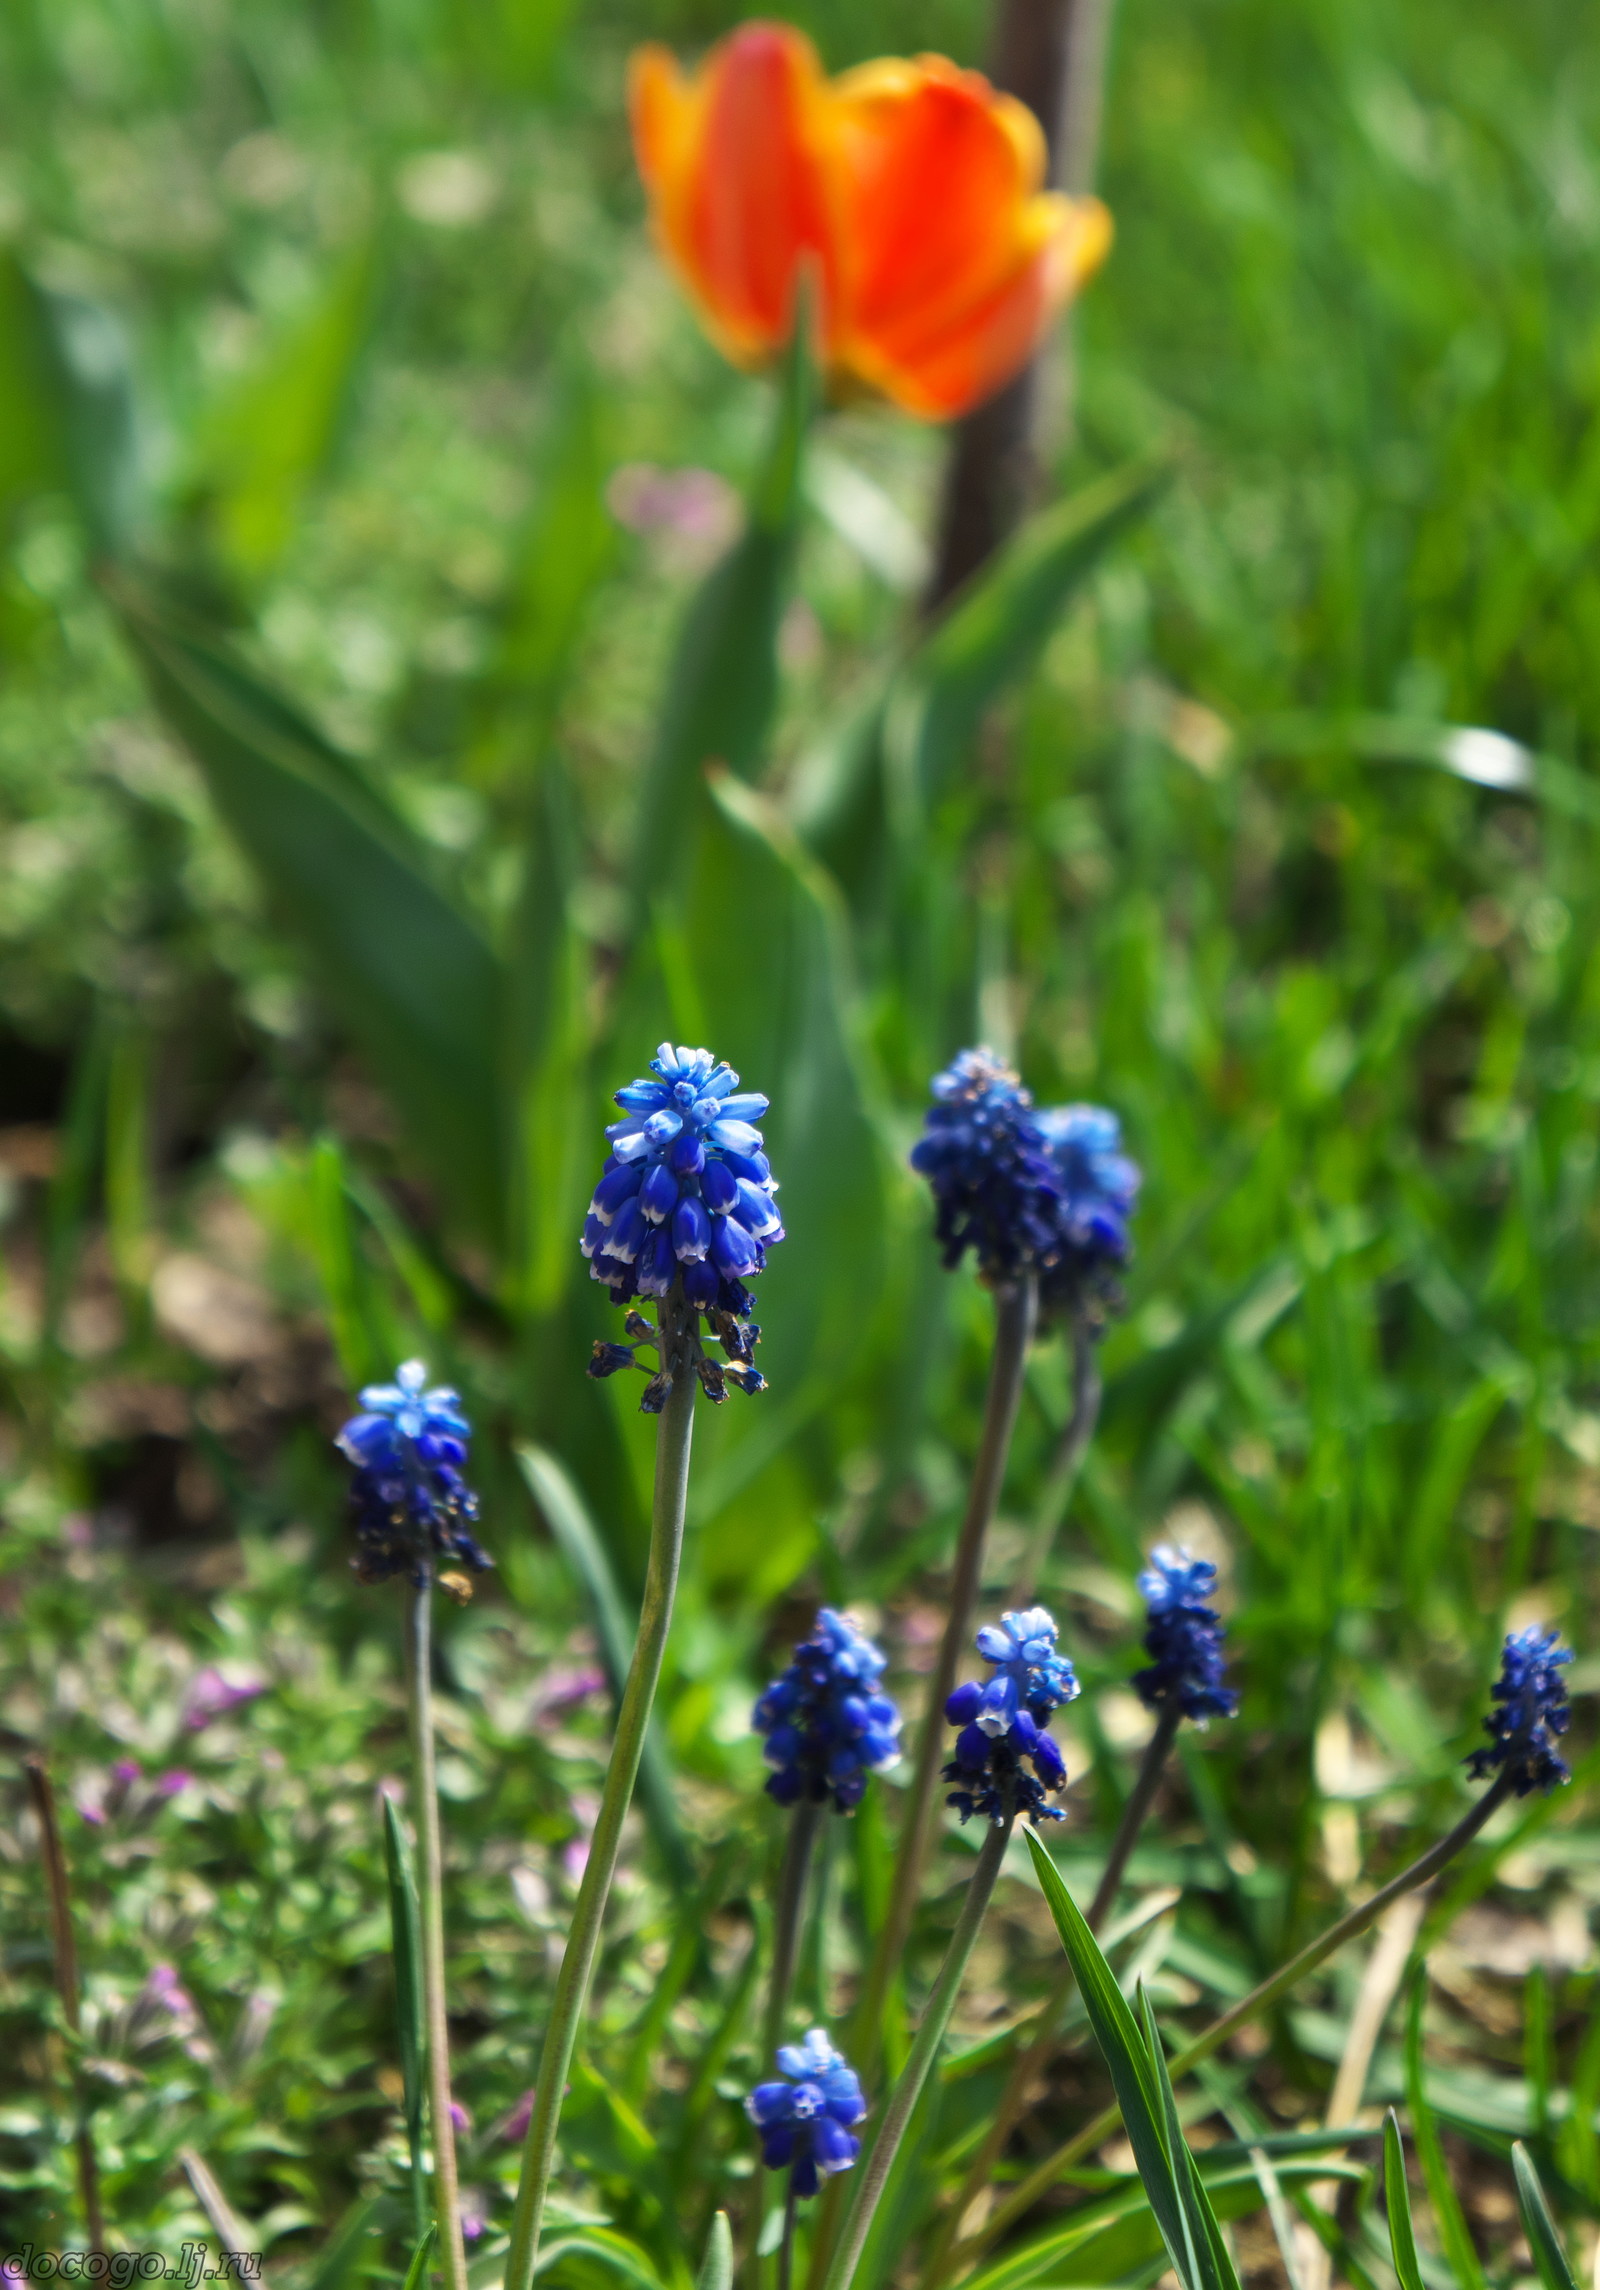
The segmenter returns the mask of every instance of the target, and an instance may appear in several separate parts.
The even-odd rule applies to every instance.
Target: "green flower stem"
[[[786,2195],[782,2236],[780,2244],[777,2277],[778,2290],[792,2290],[793,2249],[797,2214],[797,2199],[792,2170],[789,2175]]]
[[[824,1806],[804,1801],[793,1808],[775,1902],[774,1945],[763,2034],[762,2075],[769,2073],[776,2049],[782,2042],[798,1961],[809,1872]]]
[[[944,1704],[955,1684],[958,1666],[970,1639],[980,1590],[985,1539],[999,1502],[1021,1394],[1027,1352],[1037,1317],[1037,1281],[1032,1276],[997,1293],[995,1343],[981,1439],[955,1554],[946,1625],[925,1708],[914,1776],[909,1791],[890,1896],[854,2021],[851,2057],[864,2081],[870,2080],[881,2054],[884,2008],[890,1984],[903,1956],[936,1817],[939,1773],[945,1750]]]
[[[78,2115],[75,2144],[80,2194],[90,2252],[105,2251],[106,2239],[95,2144],[84,2093],[79,2046],[81,2034],[80,1985],[67,1864],[58,1821],[53,1784],[44,1758],[35,1754],[24,1760],[25,1778],[40,1832],[41,1852],[51,1912],[56,1984],[64,2021],[72,2043],[72,2072]]]
[[[1080,1311],[1071,1318],[1071,1338],[1073,1355],[1071,1411],[1038,1503],[1022,1572],[1014,1593],[1016,1605],[1023,1608],[1032,1603],[1097,1427],[1103,1391],[1094,1334],[1085,1316]]]
[[[686,1512],[695,1382],[684,1355],[685,1306],[676,1297],[661,1304],[663,1359],[674,1363],[674,1382],[659,1420],[650,1553],[637,1637],[622,1699],[599,1812],[552,2003],[525,2150],[504,2277],[504,2290],[529,2290],[537,2261],[542,2220],[553,2172],[558,2123],[618,1855],[623,1824],[632,1797],[661,1668],[679,1570]]]
[[[988,1827],[936,1985],[927,2002],[913,2047],[892,2093],[877,2135],[855,2177],[850,2205],[826,2280],[826,2290],[849,2290],[875,2215],[905,2134],[936,2059],[963,1980],[980,1925],[994,1889],[1014,1825],[1014,1816]]]
[[[1512,1781],[1504,1772],[1453,1829],[1376,1893],[1346,1913],[1205,2030],[1169,2062],[1173,2083],[1209,2056],[1239,2028],[1273,2006],[1305,1976],[1377,1920],[1396,1899],[1431,1880],[1469,1843],[1511,1793]],[[1054,2185],[1062,2173],[1100,2146],[1115,2131],[1120,2111],[1114,2106],[1107,2109],[1027,2175],[989,2217],[981,2230],[956,2249],[955,2262],[962,2269]]]
[[[935,2290],[945,2277],[946,2263],[968,2209],[986,2187],[1029,2093],[1054,2048],[1060,2015],[1074,1985],[1071,1965],[1065,1963],[1037,2015],[1031,2038],[1015,2060],[989,2130],[951,2206],[924,2271],[925,2290]],[[1123,1875],[1160,1782],[1181,1718],[1181,1710],[1171,1701],[1162,1710],[1121,1815],[1104,1871],[1085,1921],[1097,1936],[1114,1903]]]
[[[409,1588],[405,1636],[405,1668],[412,1767],[413,1815],[419,1845],[418,1894],[422,1932],[422,1964],[431,2132],[434,2158],[434,2194],[440,2264],[447,2290],[467,2290],[466,2258],[460,2210],[451,2097],[448,2024],[446,2006],[441,1832],[438,1809],[431,1674],[433,1577],[430,1568],[421,1585]]]

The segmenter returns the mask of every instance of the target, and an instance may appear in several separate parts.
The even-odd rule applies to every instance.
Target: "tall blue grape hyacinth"
[[[936,1202],[936,1231],[946,1266],[953,1268],[970,1246],[983,1279],[1002,1286],[1056,1262],[1060,1252],[1060,1183],[1057,1167],[1031,1097],[1015,1072],[986,1047],[963,1050],[930,1084],[934,1102],[925,1115],[924,1132],[911,1153],[911,1166],[929,1180]]]
[[[888,1657],[845,1616],[825,1607],[817,1615],[814,1636],[795,1647],[793,1661],[755,1703],[753,1729],[766,1737],[766,1759],[775,1769],[766,1782],[767,1792],[783,1805],[831,1803],[838,1813],[850,1813],[863,1797],[868,1773],[884,1771],[898,1761],[901,1718],[895,1702],[879,1688]]]
[[[352,1563],[360,1581],[372,1584],[403,1573],[420,1589],[442,1560],[452,1572],[439,1578],[458,1596],[470,1592],[470,1579],[453,1571],[461,1566],[478,1572],[492,1565],[471,1531],[479,1515],[478,1499],[463,1477],[471,1428],[455,1391],[443,1386],[427,1387],[427,1368],[415,1359],[400,1365],[391,1384],[367,1386],[359,1395],[362,1411],[344,1424],[335,1443],[355,1469],[348,1497],[359,1548]]]
[[[996,1825],[1024,1814],[1036,1825],[1043,1819],[1064,1819],[1063,1810],[1046,1805],[1046,1795],[1061,1790],[1067,1778],[1059,1747],[1046,1728],[1053,1711],[1076,1697],[1080,1689],[1072,1665],[1056,1651],[1059,1628],[1043,1606],[1005,1614],[999,1626],[985,1625],[977,1634],[978,1650],[994,1669],[990,1680],[959,1684],[946,1700],[945,1718],[960,1729],[951,1762],[943,1768],[943,1779],[956,1785],[946,1800],[965,1820],[978,1813]]]
[[[1140,1574],[1138,1586],[1148,1605],[1144,1645],[1153,1662],[1133,1676],[1133,1687],[1148,1708],[1159,1711],[1176,1705],[1182,1716],[1196,1721],[1237,1714],[1239,1695],[1223,1682],[1225,1631],[1218,1612],[1208,1602],[1214,1594],[1218,1570],[1210,1561],[1193,1558],[1186,1550],[1163,1546],[1152,1550],[1148,1568]]]
[[[730,1383],[750,1394],[766,1387],[751,1358],[760,1330],[750,1321],[754,1301],[745,1283],[764,1269],[767,1249],[785,1238],[774,1197],[777,1189],[755,1120],[767,1111],[770,1100],[757,1093],[736,1094],[740,1076],[706,1050],[662,1044],[650,1062],[653,1078],[640,1078],[615,1094],[625,1117],[607,1127],[610,1150],[589,1207],[580,1243],[594,1279],[608,1286],[617,1305],[680,1295],[690,1309],[692,1366],[710,1400],[723,1401]],[[588,1373],[601,1378],[635,1365],[639,1346],[659,1344],[659,1331],[632,1309],[625,1324],[626,1343],[596,1342]],[[659,1413],[671,1384],[675,1364],[662,1358],[640,1403],[646,1412]],[[706,1358],[696,1334],[702,1314],[727,1356],[723,1363]]]
[[[1574,1659],[1570,1650],[1561,1646],[1558,1632],[1530,1628],[1505,1639],[1501,1672],[1491,1691],[1497,1706],[1483,1722],[1491,1743],[1472,1752],[1467,1761],[1471,1778],[1480,1779],[1503,1773],[1520,1797],[1538,1790],[1546,1793],[1571,1779],[1570,1769],[1553,1744],[1567,1730],[1570,1720],[1565,1682],[1558,1673]]]
[[[789,2168],[794,2195],[805,2198],[817,2194],[820,2179],[851,2168],[860,2154],[861,2142],[852,2129],[868,2111],[859,2079],[821,2029],[812,2029],[802,2043],[778,2048],[775,2062],[785,2080],[758,2084],[745,2100],[746,2112],[761,2134],[763,2164],[772,2169]]]
[[[1116,1115],[1101,1107],[1083,1104],[1042,1109],[1035,1116],[1054,1168],[1057,1187],[1057,1250],[1041,1279],[1040,1306],[1042,1315],[1086,1313],[1099,1321],[1118,1298],[1117,1275],[1131,1255],[1129,1224],[1142,1181],[1139,1169],[1122,1151],[1121,1127]]]

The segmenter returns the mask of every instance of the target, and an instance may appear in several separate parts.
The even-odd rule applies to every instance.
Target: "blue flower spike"
[[[775,2063],[785,2080],[759,2083],[744,2101],[746,2112],[761,2134],[763,2164],[770,2169],[789,2168],[796,2197],[815,2196],[822,2178],[853,2167],[862,2145],[852,2129],[868,2112],[859,2079],[821,2029],[812,2029],[802,2043],[778,2048]]]
[[[767,1792],[781,1805],[830,1803],[841,1815],[853,1811],[864,1794],[868,1773],[884,1771],[898,1762],[901,1719],[896,1703],[879,1688],[888,1657],[845,1616],[825,1607],[818,1612],[813,1636],[795,1648],[792,1662],[756,1702],[752,1728],[766,1737],[765,1760],[775,1768],[766,1783]]]
[[[1561,1646],[1558,1632],[1530,1628],[1505,1639],[1500,1675],[1491,1690],[1496,1707],[1483,1721],[1491,1743],[1472,1752],[1467,1762],[1473,1780],[1502,1775],[1509,1779],[1518,1797],[1551,1790],[1571,1780],[1570,1769],[1555,1747],[1555,1740],[1566,1732],[1570,1721],[1566,1687],[1559,1671],[1573,1660],[1572,1651]]]
[[[448,1565],[436,1574],[440,1585],[461,1602],[472,1595],[470,1575],[492,1565],[471,1531],[479,1516],[479,1500],[464,1479],[471,1429],[454,1389],[428,1386],[425,1364],[414,1360],[400,1365],[391,1384],[368,1386],[360,1394],[361,1412],[344,1424],[335,1443],[355,1471],[348,1496],[359,1549],[352,1563],[359,1580],[373,1584],[405,1573],[417,1588],[424,1587],[442,1559]]]
[[[1097,1327],[1121,1300],[1117,1277],[1132,1255],[1129,1224],[1142,1182],[1139,1167],[1122,1152],[1121,1126],[1115,1114],[1098,1106],[1081,1104],[1041,1110],[1036,1117],[1053,1164],[1057,1187],[1057,1254],[1041,1279],[1040,1308],[1043,1317],[1084,1315]]]
[[[1046,1805],[1046,1796],[1063,1789],[1067,1776],[1059,1746],[1046,1728],[1054,1710],[1077,1697],[1080,1689],[1071,1663],[1057,1652],[1058,1627],[1043,1606],[1004,1614],[999,1625],[984,1625],[977,1634],[977,1649],[994,1670],[990,1680],[959,1684],[945,1702],[946,1719],[959,1730],[951,1762],[943,1768],[943,1779],[956,1785],[947,1800],[964,1822],[977,1813],[997,1825],[1024,1814],[1033,1822],[1065,1818],[1063,1809]]]
[[[930,1182],[936,1204],[935,1230],[947,1269],[956,1267],[970,1246],[981,1277],[992,1285],[1006,1285],[1057,1261],[1060,1184],[1044,1130],[1018,1075],[989,1049],[978,1047],[962,1051],[931,1083],[932,1100],[910,1165]]]
[[[1163,1545],[1151,1551],[1148,1568],[1138,1577],[1138,1586],[1147,1603],[1146,1652],[1152,1657],[1151,1666],[1136,1673],[1131,1683],[1146,1706],[1159,1712],[1175,1704],[1182,1716],[1201,1723],[1212,1717],[1231,1718],[1238,1712],[1239,1695],[1224,1683],[1224,1627],[1217,1611],[1209,1602],[1215,1591],[1218,1570],[1210,1561],[1193,1558],[1186,1550]]]
[[[623,1343],[596,1341],[587,1373],[599,1379],[638,1365],[650,1378],[640,1405],[645,1413],[660,1413],[677,1374],[693,1371],[711,1401],[723,1402],[731,1385],[751,1395],[767,1387],[752,1357],[761,1332],[751,1319],[754,1301],[745,1283],[764,1269],[767,1249],[785,1238],[774,1197],[777,1189],[755,1121],[767,1111],[770,1100],[757,1093],[738,1094],[739,1075],[707,1051],[662,1043],[651,1063],[651,1073],[615,1093],[624,1118],[607,1126],[609,1150],[579,1241],[593,1279],[609,1287],[614,1303],[629,1306]],[[675,1296],[688,1307],[687,1360],[665,1358],[661,1331],[632,1306],[637,1297],[664,1303]],[[719,1362],[705,1356],[699,1334],[702,1316],[727,1357]],[[635,1356],[642,1346],[658,1353],[653,1370]]]

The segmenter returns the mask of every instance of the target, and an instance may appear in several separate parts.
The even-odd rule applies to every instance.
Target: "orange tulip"
[[[923,419],[951,419],[995,393],[1029,360],[1059,310],[1106,256],[1112,223],[1100,201],[1044,191],[1044,137],[1027,107],[939,57],[879,61],[826,81],[810,42],[789,26],[753,21],[717,45],[690,78],[660,46],[638,51],[630,74],[634,143],[659,243],[713,339],[735,363],[756,367],[774,360],[790,338],[801,271],[816,280],[818,350],[837,394],[873,391]]]

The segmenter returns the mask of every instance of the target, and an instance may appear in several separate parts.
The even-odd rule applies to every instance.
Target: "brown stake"
[[[104,2222],[101,2207],[97,2162],[83,2093],[76,2041],[81,2035],[78,1962],[71,1913],[68,1873],[56,1812],[54,1790],[43,1756],[31,1755],[23,1761],[28,1790],[40,1828],[42,1856],[50,1901],[56,1980],[64,2021],[74,2041],[73,2079],[79,2114],[75,2143],[81,2199],[90,2251],[99,2252],[105,2248]]]
[[[1045,131],[1051,184],[1078,195],[1092,188],[1097,157],[1111,0],[1001,0],[989,74],[997,86],[1029,105]],[[984,563],[1029,509],[1038,483],[1039,438],[1045,409],[1037,360],[1001,392],[964,419],[957,429],[947,470],[941,517],[941,540],[927,608],[935,610]],[[1049,410],[1059,422],[1069,410],[1064,401]]]

